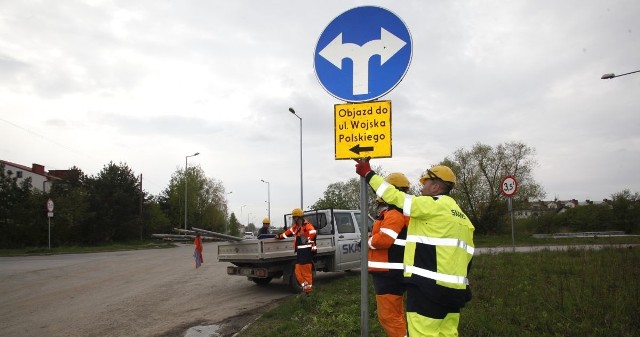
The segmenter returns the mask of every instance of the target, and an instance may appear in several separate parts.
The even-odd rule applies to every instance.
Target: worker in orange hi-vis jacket
[[[303,212],[300,208],[295,208],[292,212],[293,225],[283,233],[277,235],[274,239],[282,239],[290,237],[295,237],[294,244],[294,250],[296,254],[295,275],[298,283],[301,287],[303,292],[307,294],[312,292],[313,280],[313,256],[317,251],[315,240],[316,236],[316,231],[312,224],[308,222],[304,219]]]
[[[202,256],[203,249],[202,242],[200,234],[197,234],[194,241],[195,250],[194,251],[195,264],[196,268],[200,267],[203,262],[203,254]]]
[[[388,337],[403,337],[407,335],[406,323],[403,297],[405,290],[403,279],[403,266],[404,246],[409,218],[403,215],[402,211],[395,206],[386,204],[382,199],[377,198],[379,214],[374,224],[368,242],[368,270],[372,275],[377,305],[378,319]],[[385,179],[386,182],[405,192],[409,190],[409,181],[403,173],[390,173]]]

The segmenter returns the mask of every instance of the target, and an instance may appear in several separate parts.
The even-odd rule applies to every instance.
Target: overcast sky
[[[48,170],[77,166],[90,175],[96,175],[108,162],[125,163],[137,174],[143,174],[143,189],[157,196],[166,187],[172,174],[185,166],[185,156],[198,152],[200,156],[189,158],[189,165],[199,165],[209,177],[222,181],[227,191],[230,208],[240,218],[258,222],[267,215],[268,186],[270,193],[272,223],[280,224],[283,214],[300,205],[299,120],[287,110],[292,106],[303,120],[304,208],[316,202],[329,184],[355,177],[353,160],[335,160],[333,104],[343,103],[322,88],[314,71],[314,52],[321,33],[338,15],[352,8],[367,5],[384,7],[397,15],[407,26],[412,36],[413,56],[405,78],[383,99],[392,101],[393,158],[372,160],[387,171],[403,171],[414,182],[422,171],[461,148],[470,148],[476,141],[493,146],[510,141],[522,142],[535,149],[539,166],[533,176],[544,188],[548,198],[601,200],[625,189],[640,193],[640,73],[602,81],[603,73],[622,74],[640,69],[640,2],[636,0],[436,1],[284,1],[214,0],[60,1],[0,0],[0,159],[24,165],[41,164]]]

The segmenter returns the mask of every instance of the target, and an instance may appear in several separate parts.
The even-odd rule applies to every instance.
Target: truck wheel
[[[267,277],[265,278],[252,278],[251,280],[256,284],[262,286],[266,285],[270,283],[272,279],[272,277]]]

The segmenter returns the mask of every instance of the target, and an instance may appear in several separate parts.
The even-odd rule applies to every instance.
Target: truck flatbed
[[[218,260],[222,262],[252,262],[257,263],[278,260],[286,260],[295,259],[295,253],[293,249],[293,238],[278,240],[271,238],[265,239],[248,239],[231,243],[220,243],[218,246]],[[336,251],[334,236],[323,236],[316,237],[317,256],[319,255],[332,254]]]

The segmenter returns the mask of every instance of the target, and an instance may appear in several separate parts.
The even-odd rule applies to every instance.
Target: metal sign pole
[[[361,272],[361,337],[368,337],[368,254],[367,244],[368,236],[368,230],[367,211],[368,207],[367,200],[367,194],[368,186],[365,178],[361,176],[360,183],[360,228],[361,236],[360,240],[361,256],[361,265],[360,263]]]
[[[411,36],[405,24],[394,14],[383,8],[372,6],[360,6],[347,11],[335,18],[323,31],[314,49],[314,69],[317,77],[324,89],[336,98],[349,103],[357,103],[372,102],[391,91],[402,79],[408,70],[413,50]],[[375,142],[388,139],[388,143],[384,148],[384,153],[376,153],[382,149],[368,143],[363,143],[353,140],[373,137],[368,126],[383,129],[382,121],[367,119],[366,123],[354,122],[349,118],[335,125],[336,159],[355,159],[352,153],[360,157],[374,157],[391,157],[391,117],[390,100],[386,109],[384,102],[362,106],[356,111],[351,107],[345,107],[341,110],[335,105],[336,118],[354,116],[364,113],[373,118],[373,114],[388,117],[388,126],[389,135],[377,132]],[[368,336],[368,268],[367,258],[368,254],[367,184],[365,179],[361,177],[360,186],[361,235],[360,239],[361,261],[361,336]],[[385,54],[383,63],[393,57],[393,61],[385,65],[384,71],[377,70],[371,71],[368,66],[368,61],[372,56]],[[353,66],[351,71],[343,71],[341,63],[346,58],[351,59]],[[345,83],[352,83],[351,88],[345,88]],[[343,32],[345,37],[350,37],[343,41]],[[339,134],[340,129],[346,133]],[[338,152],[339,148],[345,152]],[[290,108],[291,113],[296,113]],[[387,122],[385,117],[384,126]]]
[[[517,192],[518,183],[514,176],[510,175],[504,177],[501,182],[501,192],[507,199],[508,210],[511,214],[511,226],[512,242],[513,252],[515,252],[515,247],[514,224],[514,220],[512,202],[512,198]]]
[[[51,249],[51,229],[50,220],[52,216],[53,218],[54,205],[53,201],[49,198],[46,203],[47,214],[48,220],[48,248]]]
[[[51,217],[49,215],[48,218],[48,249],[51,249],[51,238],[50,221]]]
[[[510,197],[508,197],[508,211],[510,212],[511,220],[511,226],[512,242],[513,252],[515,252],[515,246],[514,227],[514,219],[512,203],[512,198]]]

